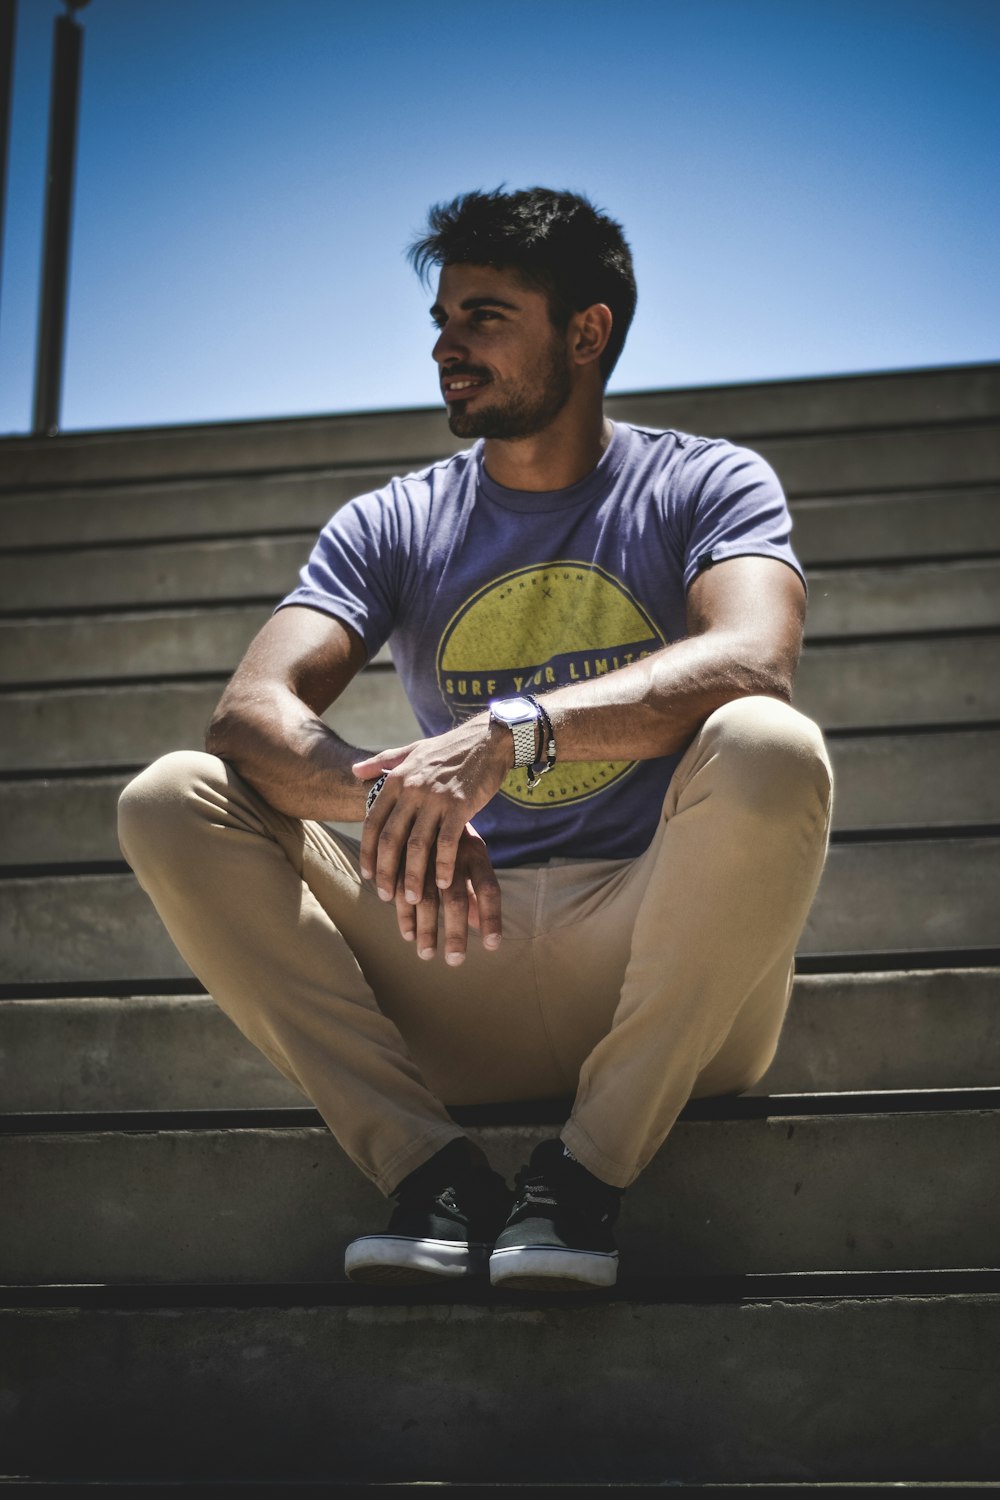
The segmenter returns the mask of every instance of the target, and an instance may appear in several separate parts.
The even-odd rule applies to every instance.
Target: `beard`
[[[493,400],[485,399],[473,409],[467,411],[463,401],[448,403],[448,422],[451,432],[457,437],[514,440],[533,437],[548,427],[565,406],[572,389],[568,359],[559,335],[551,341],[546,356],[532,372],[530,380]],[[459,367],[452,373],[476,376],[485,372]]]

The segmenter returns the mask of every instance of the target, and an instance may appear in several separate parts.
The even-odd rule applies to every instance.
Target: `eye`
[[[485,308],[480,308],[473,311],[473,321],[484,321],[498,318],[500,314],[494,310]]]

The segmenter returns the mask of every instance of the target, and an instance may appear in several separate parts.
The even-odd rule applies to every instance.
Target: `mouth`
[[[450,404],[456,402],[469,400],[489,383],[489,377],[479,376],[450,374],[442,378],[441,383],[442,394],[446,403]]]

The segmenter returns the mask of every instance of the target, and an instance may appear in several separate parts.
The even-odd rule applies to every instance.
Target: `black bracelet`
[[[546,757],[545,761],[538,761],[526,769],[529,788],[533,788],[541,776],[551,770],[556,762],[556,746],[551,720],[543,704],[531,694],[524,695],[535,708],[543,730],[543,741]]]
[[[375,802],[387,779],[388,775],[388,771],[382,771],[373,783],[368,792],[366,799],[366,807],[365,811],[366,815],[370,814]]]

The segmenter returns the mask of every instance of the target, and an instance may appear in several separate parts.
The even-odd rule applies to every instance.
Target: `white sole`
[[[566,1291],[607,1288],[616,1285],[619,1253],[588,1252],[556,1247],[513,1247],[494,1250],[489,1263],[491,1285],[530,1290]]]
[[[355,1281],[412,1284],[441,1279],[454,1279],[476,1275],[485,1275],[488,1267],[489,1246],[425,1238],[421,1239],[382,1235],[360,1237],[349,1245],[345,1253],[345,1272],[348,1278]]]

